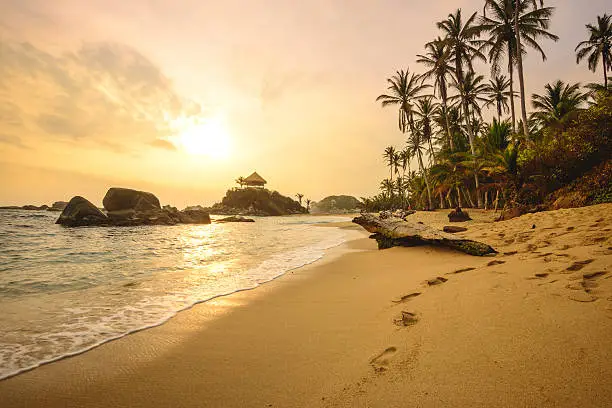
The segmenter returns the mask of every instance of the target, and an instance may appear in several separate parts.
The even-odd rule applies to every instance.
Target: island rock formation
[[[228,190],[221,202],[214,205],[208,209],[211,214],[224,215],[268,216],[274,216],[298,214],[302,214],[306,213],[306,209],[298,202],[275,191],[271,191],[263,188],[254,188],[249,187],[244,188]]]

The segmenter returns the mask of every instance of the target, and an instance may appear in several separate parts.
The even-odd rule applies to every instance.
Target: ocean
[[[135,331],[161,324],[179,312],[198,303],[241,290],[252,289],[289,271],[320,259],[327,250],[348,240],[350,231],[337,228],[321,228],[318,224],[350,220],[342,216],[299,216],[256,218],[256,223],[232,223],[201,225],[66,228],[55,224],[58,212],[7,210],[0,213],[0,379],[70,355],[77,354]]]

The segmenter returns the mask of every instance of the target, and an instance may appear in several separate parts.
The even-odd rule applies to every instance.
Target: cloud
[[[175,151],[177,150],[177,148],[174,144],[167,140],[161,139],[156,139],[151,142],[150,141],[150,145],[154,147],[168,150]]]
[[[48,141],[77,142],[117,152],[124,152],[136,149],[138,145],[150,144],[171,150],[170,145],[161,146],[159,141],[172,134],[172,120],[179,117],[199,116],[205,113],[197,102],[186,100],[176,93],[172,83],[154,63],[134,48],[123,44],[106,42],[85,44],[78,50],[57,55],[45,51],[30,43],[0,42],[0,132],[7,134],[20,133],[27,139],[44,139]]]
[[[0,134],[0,143],[11,145],[22,148],[27,149],[29,148],[23,144],[21,139],[19,137],[12,135],[4,134]]]

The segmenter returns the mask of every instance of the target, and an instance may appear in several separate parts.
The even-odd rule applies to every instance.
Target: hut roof
[[[254,172],[244,180],[244,182],[249,183],[262,183],[264,184],[268,182],[260,176],[257,172]]]

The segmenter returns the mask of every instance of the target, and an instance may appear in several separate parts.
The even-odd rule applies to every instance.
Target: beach
[[[332,249],[321,260],[288,273],[253,290],[239,292],[202,303],[180,313],[162,325],[112,341],[80,355],[70,357],[0,381],[0,406],[5,407],[446,407],[612,407],[612,204],[529,214],[493,224],[494,211],[468,210],[475,220],[462,224],[469,230],[458,235],[486,242],[500,252],[494,257],[477,257],[429,246],[378,250],[368,234]],[[440,228],[447,224],[446,211],[419,212],[408,219]],[[325,228],[358,228],[346,222]]]

